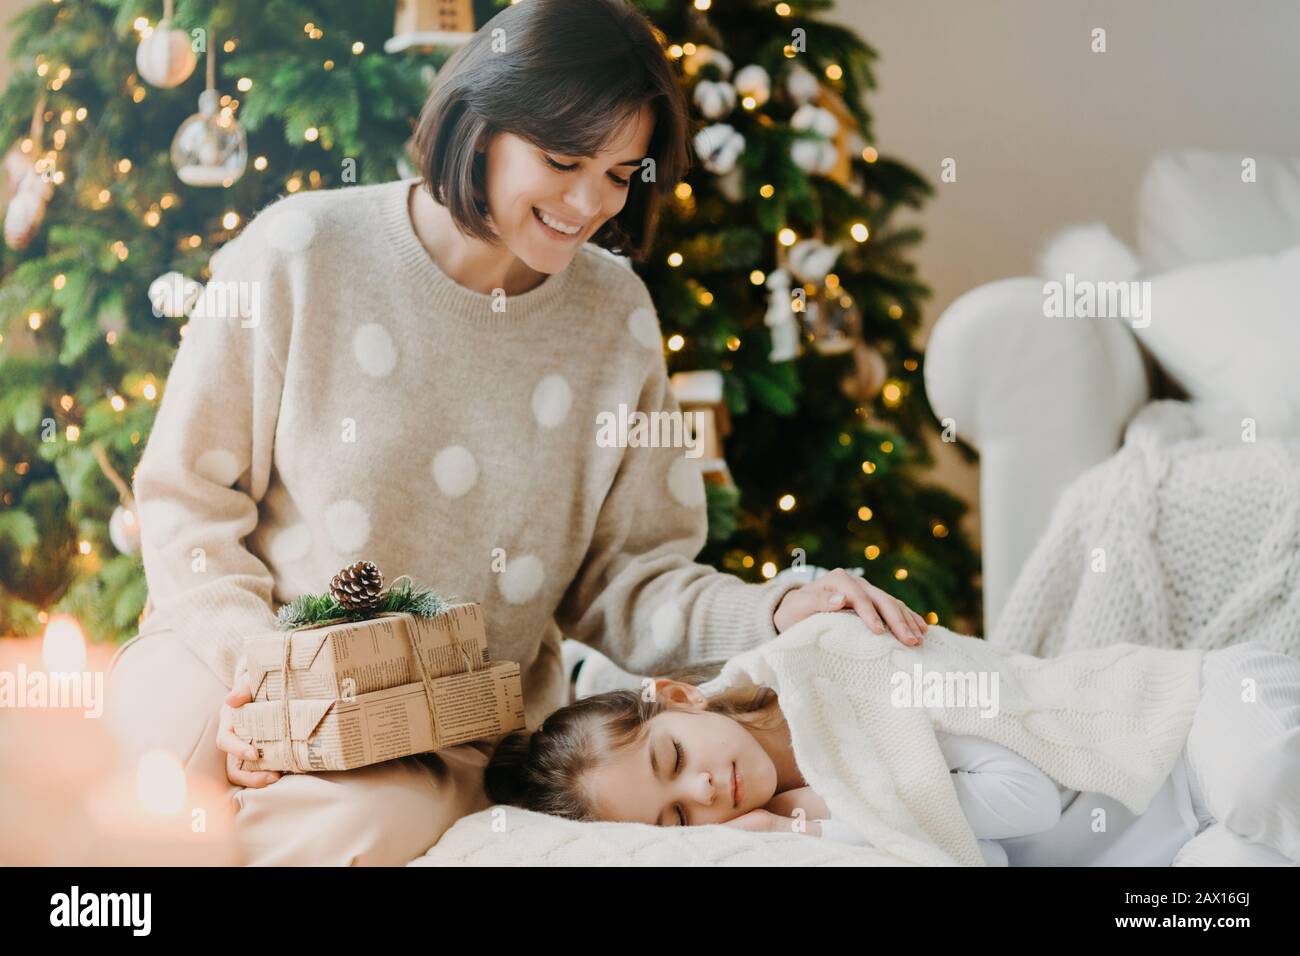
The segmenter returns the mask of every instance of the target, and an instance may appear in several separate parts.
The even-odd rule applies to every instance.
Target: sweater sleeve
[[[708,538],[705,488],[697,458],[687,458],[683,448],[638,446],[621,449],[622,461],[600,510],[594,531],[579,569],[556,611],[556,621],[566,636],[592,646],[626,670],[641,675],[663,673],[676,667],[726,659],[778,636],[772,616],[783,595],[801,584],[785,580],[753,585],[694,560]],[[640,392],[638,411],[650,415],[680,412],[671,390],[662,353],[658,352]]]
[[[998,840],[1043,832],[1055,826],[1060,817],[1060,791],[1053,780],[1031,763],[1008,749],[978,736],[940,734],[939,739],[941,748],[952,772],[951,776],[961,808],[977,838],[983,840]]]
[[[273,577],[265,564],[244,547],[243,540],[258,523],[258,501],[265,492],[271,469],[273,440],[283,382],[283,366],[272,352],[265,328],[275,307],[272,281],[255,239],[247,231],[214,254],[210,280],[186,326],[145,451],[134,476],[134,491],[140,515],[142,555],[152,607],[141,631],[170,630],[185,638],[229,685],[244,637],[273,628],[272,595]]]

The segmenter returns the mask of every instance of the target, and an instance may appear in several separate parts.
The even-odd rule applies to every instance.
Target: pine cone
[[[349,611],[360,611],[372,609],[378,605],[382,597],[383,585],[382,575],[376,565],[368,561],[360,561],[355,564],[342,570],[335,575],[330,584],[330,593],[342,608]]]

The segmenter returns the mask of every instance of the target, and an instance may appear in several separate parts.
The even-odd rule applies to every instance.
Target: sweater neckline
[[[461,285],[447,275],[427,252],[415,231],[409,213],[408,206],[411,187],[423,180],[418,176],[402,179],[392,184],[383,206],[384,228],[399,257],[425,297],[424,304],[437,313],[451,315],[460,320],[495,326],[524,320],[547,313],[562,297],[571,280],[574,262],[559,273],[550,275],[538,286],[520,295],[507,296],[504,311],[494,311],[494,296],[475,291]]]

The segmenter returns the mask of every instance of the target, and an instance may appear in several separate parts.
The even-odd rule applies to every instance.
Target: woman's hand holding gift
[[[253,695],[245,660],[241,657],[237,670],[237,675],[234,686],[221,706],[216,741],[218,748],[226,752],[226,773],[229,781],[238,786],[256,788],[267,786],[280,778],[281,774],[275,771],[247,771],[242,768],[242,759],[255,759],[258,755],[257,749],[250,743],[239,738],[234,732],[234,709],[252,701]]]
[[[778,605],[773,619],[778,634],[813,614],[828,611],[854,611],[875,633],[884,634],[883,618],[898,641],[908,645],[919,645],[928,626],[923,618],[900,601],[864,579],[841,568],[830,571],[809,583],[787,593]]]

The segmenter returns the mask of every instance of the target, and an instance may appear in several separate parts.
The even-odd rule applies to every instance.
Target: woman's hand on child
[[[796,623],[818,612],[853,610],[875,633],[884,634],[883,618],[898,641],[908,645],[919,645],[928,626],[924,620],[901,601],[862,578],[843,569],[835,569],[796,589],[787,592],[776,609],[773,622],[779,634]]]
[[[258,755],[257,749],[234,733],[234,709],[254,700],[248,673],[241,660],[234,686],[221,706],[216,741],[218,748],[226,752],[226,773],[229,781],[238,786],[256,788],[264,787],[279,779],[281,774],[275,771],[247,771],[242,769],[242,759],[255,759]]]

